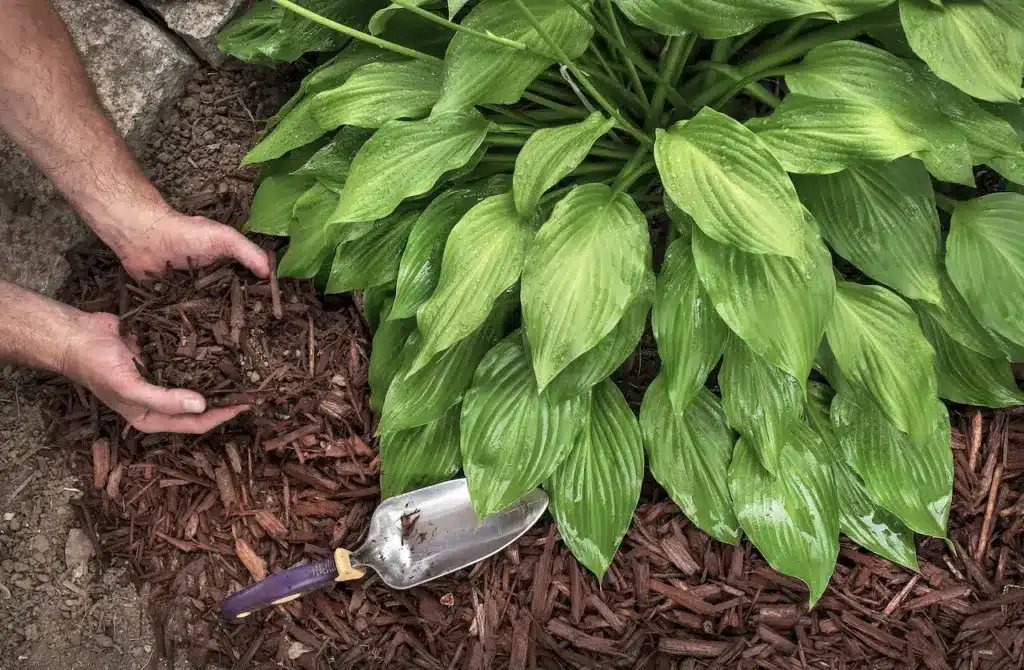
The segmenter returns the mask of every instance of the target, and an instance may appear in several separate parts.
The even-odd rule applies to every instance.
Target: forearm
[[[166,208],[160,195],[144,176],[116,129],[103,112],[66,28],[48,0],[0,0],[0,126],[29,156],[53,182],[102,239],[116,251],[123,241],[117,223],[135,215],[161,211]]]
[[[40,295],[30,292],[8,283],[0,282],[0,363],[14,363],[55,372],[64,372],[68,347],[80,316],[81,312]]]

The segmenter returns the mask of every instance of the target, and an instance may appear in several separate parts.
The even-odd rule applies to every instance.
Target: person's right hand
[[[88,388],[103,402],[117,412],[137,430],[147,433],[168,432],[198,434],[207,432],[247,410],[246,406],[221,407],[207,411],[205,399],[198,392],[182,389],[165,389],[146,382],[136,368],[134,352],[119,334],[119,319],[111,314],[80,313],[76,329],[71,333],[61,371],[65,375]]]

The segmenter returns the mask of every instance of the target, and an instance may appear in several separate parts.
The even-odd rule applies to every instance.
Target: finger
[[[214,409],[199,415],[170,415],[154,412],[150,412],[141,419],[132,423],[135,428],[146,433],[166,433],[203,434],[234,418],[243,412],[248,410],[249,406],[234,406]]]
[[[120,391],[120,395],[125,402],[141,407],[152,412],[167,415],[200,415],[206,410],[206,401],[201,394],[185,389],[167,389],[147,383],[140,376]]]
[[[227,226],[222,226],[218,232],[219,238],[218,245],[221,255],[232,257],[241,263],[259,277],[266,278],[270,276],[271,269],[269,260],[266,252],[239,232]]]

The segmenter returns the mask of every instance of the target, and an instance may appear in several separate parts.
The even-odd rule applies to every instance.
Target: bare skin
[[[103,112],[68,33],[48,0],[0,0],[0,126],[58,187],[100,239],[113,249],[130,275],[137,278],[163,273],[167,267],[184,268],[189,262],[203,266],[224,257],[236,259],[260,277],[269,276],[270,268],[266,254],[234,229],[201,217],[187,217],[170,207],[143,174],[123,140]],[[109,314],[88,314],[0,281],[0,362],[13,362],[61,373],[85,386],[139,430],[149,432],[204,433],[240,413],[246,407],[230,407],[208,410],[201,394],[183,389],[164,389],[147,383],[136,370],[132,348],[118,335],[118,318]]]

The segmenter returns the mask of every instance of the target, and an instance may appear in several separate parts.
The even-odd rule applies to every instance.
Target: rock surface
[[[163,18],[168,27],[184,39],[191,49],[204,60],[213,65],[220,65],[227,57],[219,49],[216,42],[216,35],[246,4],[246,0],[143,0],[144,4]]]
[[[187,49],[121,0],[55,0],[56,5],[80,52],[103,105],[121,132],[132,140],[141,138],[155,125],[159,111],[166,103],[179,95],[197,63]],[[0,219],[0,279],[13,282],[30,289],[52,295],[66,276],[68,266],[62,257],[65,251],[85,239],[88,233],[56,190],[8,138],[0,135]]]

